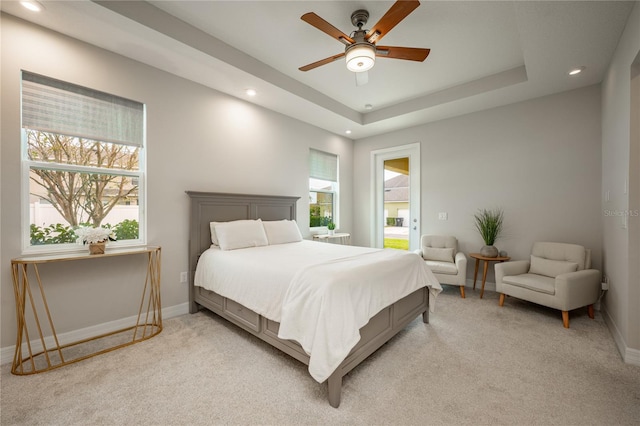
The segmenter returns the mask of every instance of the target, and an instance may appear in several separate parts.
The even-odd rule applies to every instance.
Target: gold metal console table
[[[86,253],[72,253],[59,255],[29,256],[12,259],[12,273],[16,305],[17,323],[17,341],[11,372],[17,375],[36,374],[76,362],[151,338],[162,331],[160,283],[161,259],[161,247],[146,246],[137,248],[109,249],[103,254],[93,255]],[[133,255],[143,255],[147,256],[146,276],[136,322],[133,326],[73,342],[61,345],[55,330],[51,313],[48,306],[38,267],[45,263],[75,261]],[[77,350],[82,344],[105,338],[108,347],[96,350],[87,354]],[[46,336],[42,326],[47,323],[51,336]],[[63,349],[69,349],[70,355],[63,354]],[[43,311],[41,321],[37,310]],[[29,280],[30,276],[35,278],[33,285]],[[37,292],[40,292],[40,300],[36,301]]]

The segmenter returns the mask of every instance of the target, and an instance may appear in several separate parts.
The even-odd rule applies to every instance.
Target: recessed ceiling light
[[[572,76],[579,74],[585,70],[586,68],[585,66],[581,66],[573,69],[568,72],[569,75]]]
[[[34,12],[39,12],[45,8],[38,2],[34,0],[20,0],[20,4],[27,9]]]
[[[347,134],[351,134],[351,130],[346,130],[345,133]]]
[[[373,107],[373,105],[371,104],[366,104],[365,107],[366,110],[371,110]]]
[[[254,89],[246,89],[245,93],[249,96],[252,97],[257,95],[257,91]]]

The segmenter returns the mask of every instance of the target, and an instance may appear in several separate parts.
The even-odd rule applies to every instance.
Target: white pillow
[[[443,248],[423,247],[423,258],[426,260],[438,261],[454,263],[454,248]]]
[[[214,230],[218,241],[218,244],[222,250],[231,250],[250,247],[267,246],[268,242],[262,222],[259,218],[258,220],[243,220],[223,223],[219,223],[214,226]]]
[[[529,273],[547,276],[553,278],[561,274],[573,272],[577,271],[578,265],[577,263],[572,262],[547,259],[531,255],[531,261]]]
[[[302,236],[295,220],[282,220],[278,221],[264,221],[263,224],[264,228],[269,244],[272,245],[303,241],[302,240]]]
[[[215,226],[222,223],[226,223],[224,222],[210,222],[210,227],[211,241],[213,245],[218,246],[219,244],[215,230]]]
[[[219,243],[215,229],[217,225],[232,223],[252,223],[256,221],[254,220],[247,219],[245,220],[239,220],[223,222],[210,222],[210,227],[211,241],[213,245],[219,246]]]

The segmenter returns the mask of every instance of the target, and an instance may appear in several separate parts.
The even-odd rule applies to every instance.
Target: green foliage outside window
[[[310,196],[310,200],[315,200],[315,202],[310,202],[310,222],[309,220],[310,227],[323,227],[334,221],[334,194],[329,192],[310,191],[310,194],[314,194],[314,196]]]
[[[138,239],[139,231],[139,225],[137,221],[133,220],[126,219],[121,222],[113,227],[117,240],[119,241],[123,240]],[[106,226],[109,227],[109,225]]]
[[[59,244],[68,243],[76,243],[77,237],[73,230],[73,227],[58,223],[43,227],[32,224],[30,226],[30,237],[31,245]],[[135,220],[126,219],[121,222],[113,226],[109,224],[104,225],[105,228],[109,228],[113,230],[118,241],[125,240],[133,240],[138,239],[139,231],[139,223]],[[93,227],[93,223],[84,223],[79,226]]]
[[[332,223],[332,218],[328,216],[321,215],[321,208],[318,206],[310,206],[310,227],[316,227],[327,226],[331,221]]]
[[[40,227],[33,224],[30,225],[30,237],[31,245],[53,244],[74,243],[77,238],[71,227],[57,223],[44,227]]]

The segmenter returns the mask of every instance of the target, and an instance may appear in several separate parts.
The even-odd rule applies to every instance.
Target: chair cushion
[[[452,236],[438,235],[422,235],[421,240],[421,248],[427,247],[442,248],[453,248],[457,251],[458,244],[456,238]]]
[[[577,271],[578,267],[578,263],[565,261],[547,259],[531,255],[531,260],[529,273],[534,274],[542,275],[553,278],[561,274],[573,272]]]
[[[520,275],[510,276],[503,277],[502,282],[512,285],[547,294],[554,295],[555,293],[555,279],[546,276],[529,273]]]
[[[435,273],[445,274],[450,275],[457,275],[458,271],[454,263],[448,262],[438,261],[426,260],[425,262],[428,267]]]
[[[428,260],[454,263],[455,248],[443,248],[423,247],[423,259]]]
[[[588,262],[586,249],[580,245],[564,243],[550,242],[535,242],[531,251],[531,255],[546,259],[571,262],[577,263],[577,270],[582,270],[589,267]]]

